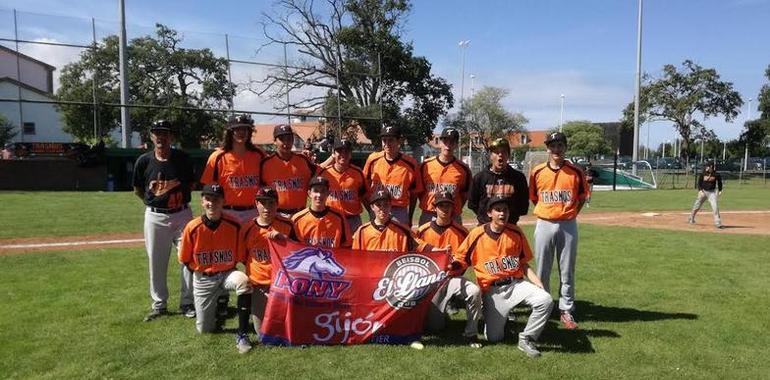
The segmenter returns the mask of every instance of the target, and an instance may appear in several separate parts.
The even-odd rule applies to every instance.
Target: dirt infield
[[[704,232],[710,232],[724,234],[746,234],[770,236],[770,209],[761,211],[725,211],[721,213],[723,223],[726,228],[719,230],[713,226],[712,217],[709,211],[699,213],[696,225],[690,225],[686,223],[688,212],[683,211],[588,213],[580,215],[578,219],[579,223],[588,224],[650,228],[683,231]],[[97,249],[127,247],[141,247],[144,243],[142,233],[117,233],[113,234],[92,235],[63,237],[48,237],[0,240],[0,255],[60,250],[85,249]],[[521,219],[520,225],[533,225],[536,219],[530,214]],[[465,223],[469,227],[475,226],[475,222]]]

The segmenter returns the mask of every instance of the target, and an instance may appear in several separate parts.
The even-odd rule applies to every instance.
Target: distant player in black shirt
[[[518,222],[520,216],[527,214],[529,204],[527,179],[521,172],[510,167],[508,161],[510,154],[510,146],[508,141],[501,137],[490,144],[490,167],[474,175],[467,206],[476,213],[479,224],[489,223],[490,219],[487,214],[487,202],[494,196],[508,198],[507,202],[510,212],[508,221],[514,224]]]
[[[724,228],[721,222],[718,205],[718,197],[722,191],[722,181],[721,176],[717,173],[713,162],[709,160],[704,167],[702,174],[697,178],[698,191],[688,222],[690,224],[695,224],[695,216],[707,198],[712,208],[714,223],[716,228],[720,229]]]

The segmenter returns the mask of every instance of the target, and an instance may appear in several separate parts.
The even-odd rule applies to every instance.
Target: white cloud
[[[78,60],[79,56],[83,49],[61,46],[38,44],[22,44],[20,47],[20,52],[55,67],[56,69],[53,74],[53,80],[54,92],[59,88],[59,79],[62,69],[66,64],[74,62]],[[41,38],[34,40],[39,42],[56,43],[60,41],[48,38]]]

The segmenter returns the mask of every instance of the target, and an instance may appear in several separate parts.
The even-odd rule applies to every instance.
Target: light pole
[[[635,86],[634,109],[634,136],[632,158],[632,174],[636,175],[636,165],[634,163],[638,160],[639,136],[639,110],[641,78],[641,58],[642,36],[642,18],[643,0],[638,0],[638,13],[637,44],[636,80]]]
[[[561,101],[560,106],[560,117],[559,130],[560,132],[563,131],[563,122],[564,104],[565,96],[566,95],[562,94],[560,96]]]
[[[128,76],[128,67],[127,44],[125,14],[125,0],[119,0],[120,31],[119,36],[119,71],[120,93],[120,99],[121,105],[120,109],[121,119],[121,148],[131,148],[131,143],[130,138],[132,134],[131,131],[129,110],[127,106],[129,101]]]
[[[461,50],[461,89],[460,98],[461,108],[464,101],[464,89],[465,67],[465,56],[467,48],[470,44],[470,40],[463,40],[458,43],[458,45]]]
[[[475,94],[475,76],[474,74],[470,74],[471,84],[471,90],[472,98]]]

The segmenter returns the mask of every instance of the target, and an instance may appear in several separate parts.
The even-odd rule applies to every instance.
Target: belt
[[[518,280],[520,279],[512,277],[507,277],[507,278],[499,280],[497,280],[493,282],[492,283],[493,286],[502,286],[511,284],[513,281]]]
[[[229,206],[225,205],[227,206],[223,206],[224,209],[238,211],[245,211],[255,209],[256,207],[252,205],[253,206]]]
[[[302,210],[304,208],[297,208],[293,209],[280,209],[276,210],[280,213],[289,214],[294,214]]]
[[[224,273],[224,271],[221,271],[217,272],[210,272],[212,273],[206,272],[197,272],[200,273],[202,276],[207,277],[213,277],[218,275]]]
[[[149,207],[150,211],[152,212],[166,214],[172,214],[183,210],[189,208],[188,204],[183,204],[185,205],[175,208],[163,208]]]

